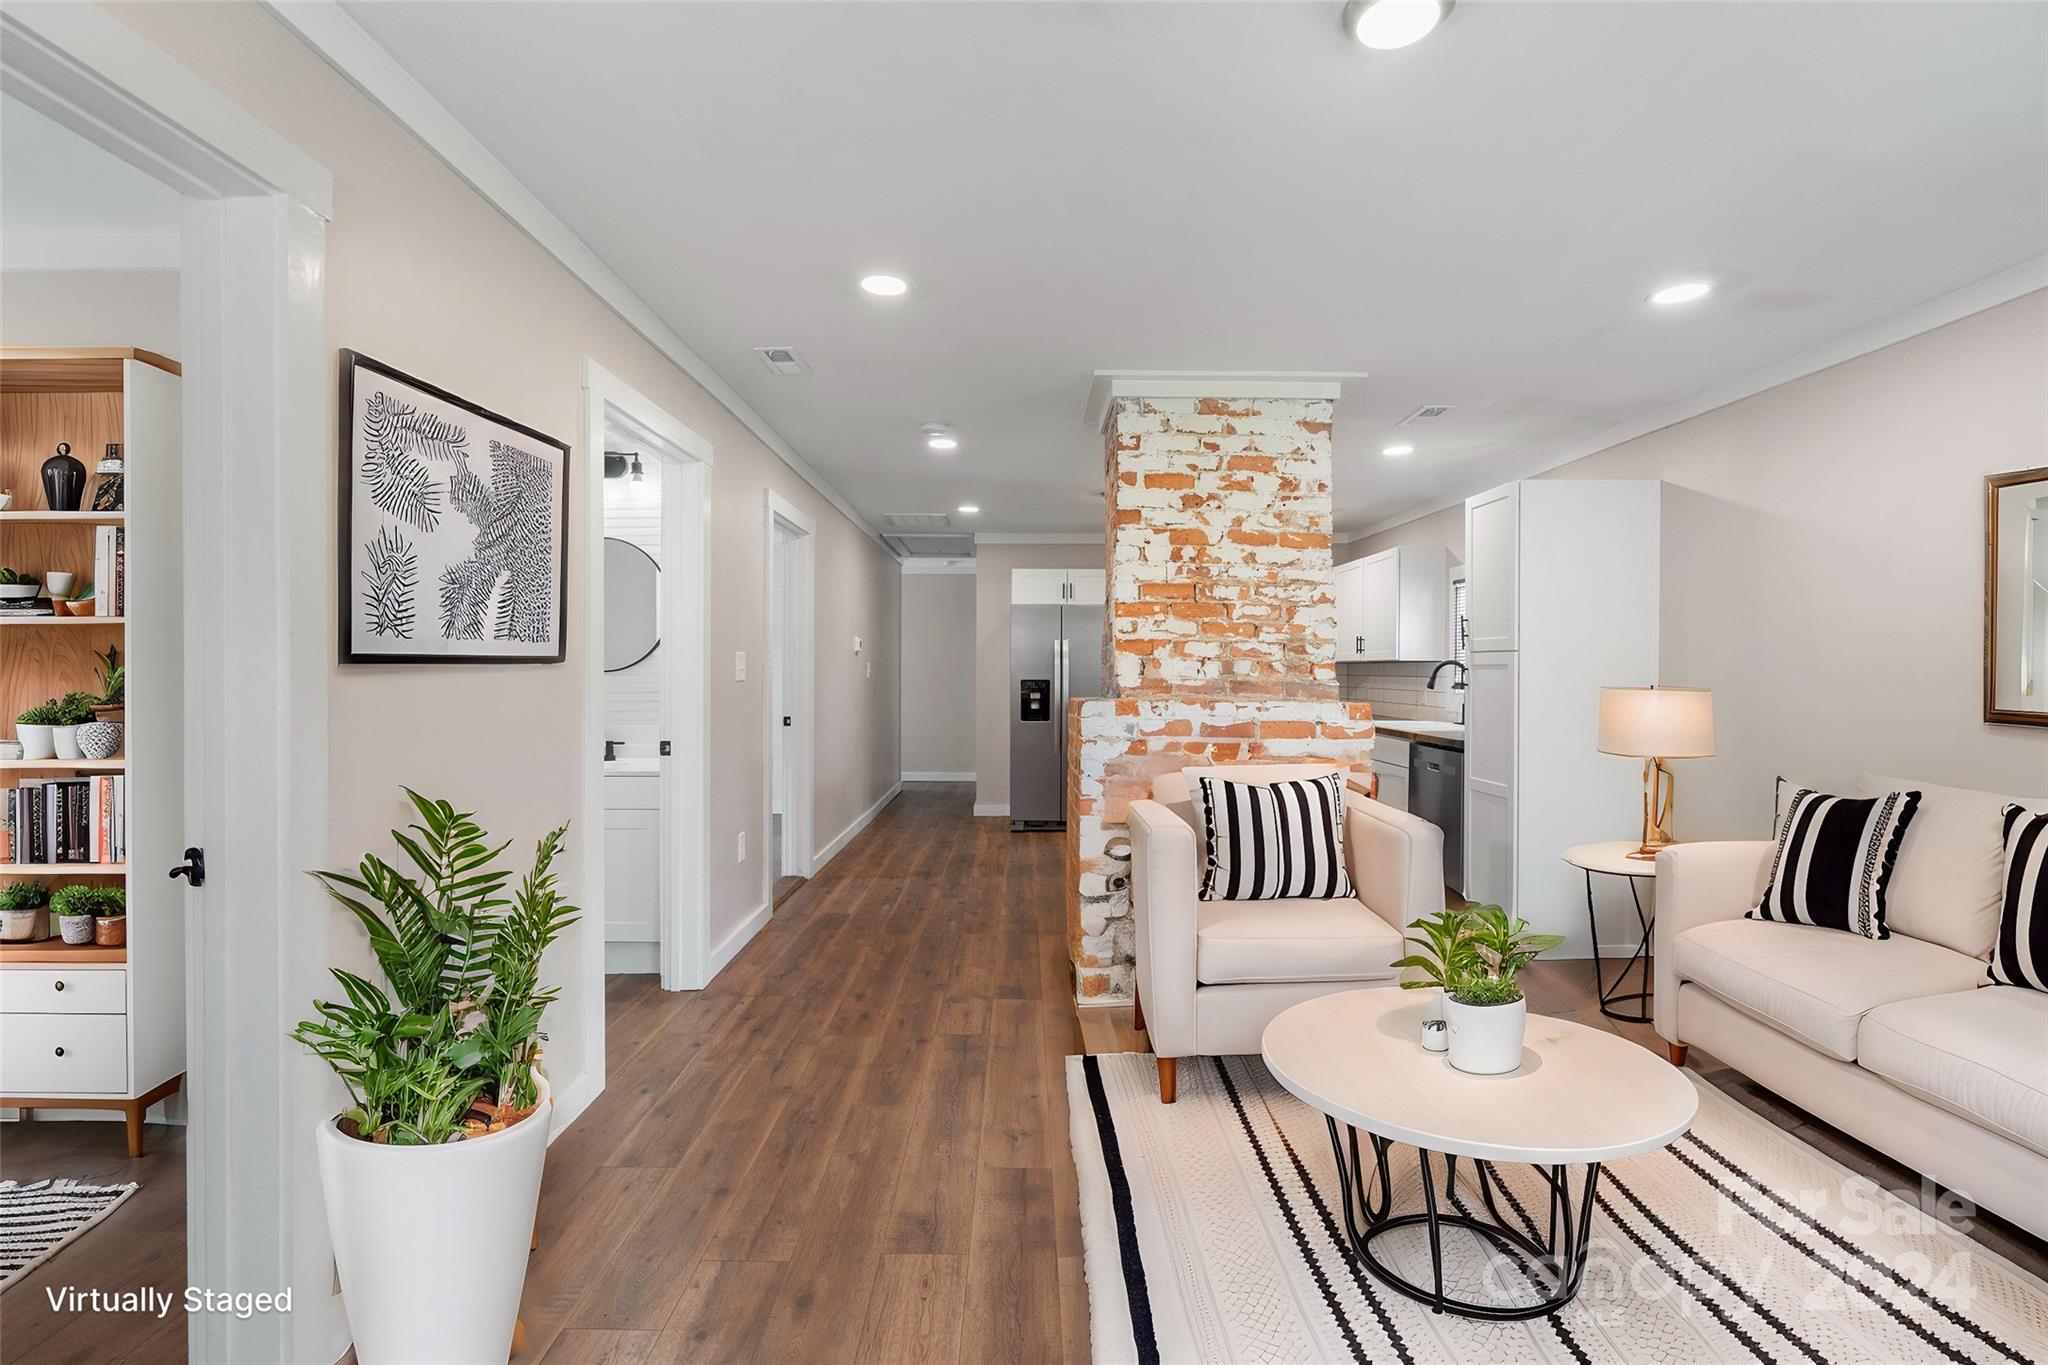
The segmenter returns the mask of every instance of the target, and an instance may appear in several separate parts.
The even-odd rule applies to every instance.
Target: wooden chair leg
[[[124,1106],[127,1152],[129,1159],[136,1159],[144,1155],[144,1128],[145,1106],[139,1101],[131,1101]]]
[[[1146,1027],[1141,998],[1134,987],[1133,998],[1134,1017],[1133,1024],[1135,1030],[1141,1032],[1146,1031]]]
[[[1686,1063],[1690,1045],[1679,1043],[1669,1043],[1668,1048],[1668,1054],[1670,1062],[1673,1066],[1683,1067]]]
[[[1158,1070],[1160,1101],[1164,1104],[1171,1104],[1175,1102],[1177,1094],[1177,1058],[1156,1058]]]

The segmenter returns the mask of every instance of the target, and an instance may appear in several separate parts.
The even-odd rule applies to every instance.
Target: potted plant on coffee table
[[[45,760],[55,758],[54,729],[64,712],[59,699],[50,698],[23,711],[16,717],[16,734],[23,746],[23,758],[30,760]]]
[[[1468,907],[1471,918],[1470,957],[1447,993],[1445,1008],[1451,1065],[1462,1072],[1487,1075],[1513,1071],[1520,1065],[1526,1026],[1526,1004],[1516,976],[1538,954],[1563,944],[1563,935],[1531,933],[1527,922],[1492,904]]]
[[[1444,993],[1466,973],[1474,956],[1470,941],[1474,922],[1466,906],[1450,907],[1411,923],[1403,942],[1418,951],[1395,961],[1393,967],[1404,970],[1403,989],[1429,989],[1432,993],[1425,1007],[1420,1041],[1428,1051],[1442,1052],[1447,1048],[1447,1032],[1443,1012]]]
[[[43,882],[34,880],[19,880],[0,887],[0,942],[30,942],[49,937],[48,918],[49,891]]]
[[[50,899],[50,914],[56,921],[62,941],[67,945],[78,946],[93,943],[95,936],[95,916],[98,912],[100,889],[81,884],[71,884],[59,888]]]
[[[531,866],[517,885],[472,815],[406,790],[418,820],[393,834],[406,868],[366,854],[355,871],[313,874],[363,926],[389,990],[339,967],[332,972],[346,999],[315,1002],[316,1017],[300,1024],[291,1035],[329,1063],[348,1090],[349,1106],[315,1132],[330,1232],[357,1357],[364,1365],[424,1361],[505,1361],[513,1339],[551,1118],[551,1090],[536,1066],[543,1013],[559,992],[538,985],[542,955],[579,913],[561,898],[553,868],[567,826],[539,839]]]

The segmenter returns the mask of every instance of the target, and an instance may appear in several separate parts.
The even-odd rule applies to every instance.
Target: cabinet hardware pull
[[[62,980],[57,980],[54,984],[54,991],[61,992],[66,989],[66,983]]]
[[[61,1046],[59,1046],[54,1049],[54,1055],[61,1058],[65,1055],[65,1049]]]

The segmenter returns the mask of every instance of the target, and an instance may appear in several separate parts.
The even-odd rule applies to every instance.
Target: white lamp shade
[[[1672,687],[1601,687],[1598,746],[1601,753],[1642,758],[1705,758],[1714,754],[1714,735],[1711,693],[1708,689]]]

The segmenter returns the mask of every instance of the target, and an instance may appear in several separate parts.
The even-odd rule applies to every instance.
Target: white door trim
[[[338,1109],[341,1087],[324,1065],[285,1036],[327,984],[329,905],[303,871],[327,862],[327,693],[333,658],[329,632],[303,627],[329,617],[334,385],[324,329],[325,221],[332,211],[332,179],[326,169],[112,18],[88,5],[36,7],[0,13],[0,87],[188,196],[180,242],[186,534],[186,839],[209,849],[209,884],[183,893],[186,932],[188,1284],[219,1290],[294,1290],[292,1314],[190,1314],[187,1354],[208,1361],[334,1360],[349,1344],[333,1275],[313,1141],[316,1121]],[[241,585],[233,596],[208,589],[225,581]]]
[[[786,749],[790,801],[784,830],[785,874],[811,876],[815,866],[815,520],[772,489],[765,492],[763,603],[763,639],[769,650],[763,662],[772,661],[773,601],[777,522],[796,533],[790,544],[788,567],[791,580],[785,591],[785,666],[792,681],[786,700],[793,723]],[[763,781],[760,853],[763,905],[773,907],[773,860],[767,846],[773,827],[774,742],[780,723],[765,671],[763,678]]]
[[[585,360],[584,542],[589,548],[584,610],[587,627],[584,734],[585,776],[583,827],[592,832],[586,858],[586,910],[580,967],[587,993],[582,1029],[597,1044],[582,1076],[571,1082],[571,1099],[557,1102],[571,1115],[603,1089],[604,983],[603,881],[603,590],[604,487],[602,458],[608,426],[623,426],[662,457],[662,631],[664,729],[672,754],[661,766],[663,820],[659,960],[664,989],[700,989],[709,979],[708,603],[712,443],[592,359]]]

